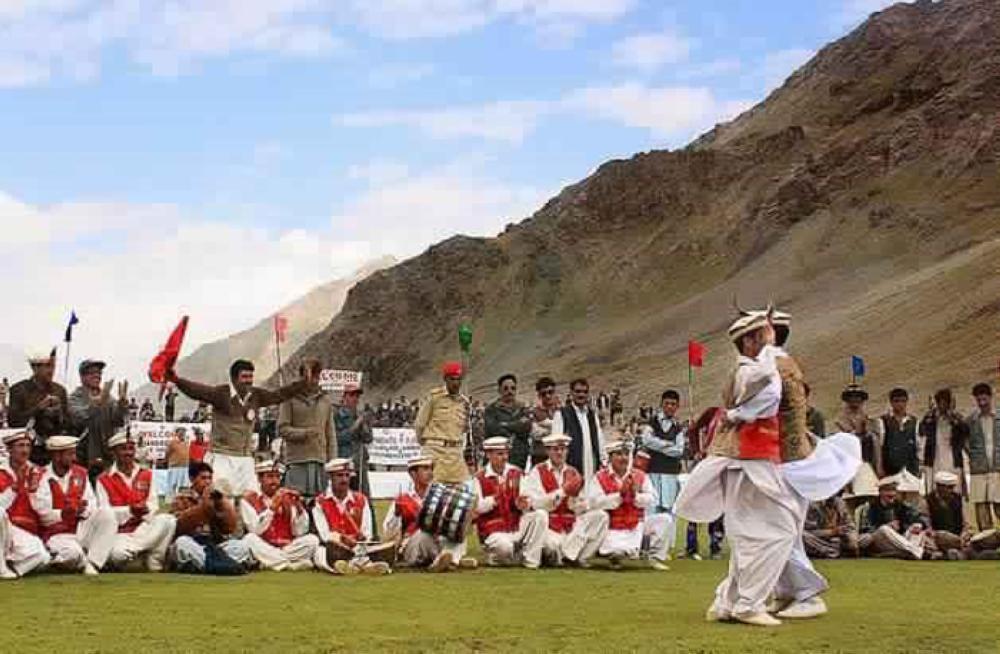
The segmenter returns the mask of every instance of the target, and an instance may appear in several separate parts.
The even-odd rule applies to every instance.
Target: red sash
[[[573,494],[565,496],[553,510],[549,512],[549,529],[558,533],[569,533],[572,529],[575,522],[576,515],[569,507],[569,499],[578,495],[580,490]],[[559,484],[551,465],[545,463],[538,467],[541,484],[546,493],[551,493],[559,489]],[[564,473],[564,485],[572,480],[581,477],[574,467],[566,465]]]
[[[739,443],[739,459],[765,459],[781,463],[780,442],[780,424],[779,417],[775,417],[759,419],[753,422],[741,424],[738,431]]]
[[[294,538],[292,523],[292,513],[289,508],[285,508],[279,512],[273,512],[272,519],[268,528],[261,536],[264,541],[276,547],[283,547],[291,543]],[[250,502],[259,516],[269,508],[271,498],[257,492],[249,492],[244,495],[244,499]],[[279,494],[283,491],[279,490]]]
[[[0,493],[14,486],[15,498],[13,503],[8,509],[7,514],[12,524],[37,536],[40,532],[40,526],[39,517],[30,503],[30,495],[37,491],[41,479],[44,473],[43,469],[28,463],[23,470],[16,473],[16,477],[6,470],[0,469]]]
[[[145,505],[151,492],[153,481],[153,474],[151,470],[140,468],[131,484],[123,474],[107,472],[103,473],[98,477],[98,481],[106,492],[112,507],[128,507]],[[127,522],[119,526],[119,533],[133,533],[143,521],[141,517],[130,516]]]
[[[342,511],[333,497],[324,495],[316,500],[322,511],[331,532],[352,537],[356,539],[363,537],[361,530],[361,526],[366,505],[365,496],[359,493],[350,491],[346,505],[346,512]]]
[[[64,492],[58,479],[53,475],[49,476],[48,482],[52,497],[52,507],[54,511],[59,512],[65,507],[78,508],[84,496],[86,487],[89,482],[86,469],[78,465],[73,465],[70,470],[68,491]],[[63,520],[41,528],[41,536],[46,543],[52,536],[65,533],[76,533],[78,519],[75,514],[68,520]]]
[[[635,505],[635,494],[630,492],[622,494],[622,501],[619,507],[609,511],[609,528],[613,530],[633,530],[644,517],[645,510]],[[621,483],[608,468],[602,468],[598,473],[597,478],[602,490],[607,494],[612,494],[620,491]],[[642,471],[634,469],[630,471],[636,486],[641,487],[645,479],[645,475]]]
[[[484,497],[495,497],[495,507],[489,512],[478,517],[476,521],[477,529],[481,541],[485,541],[488,536],[496,532],[514,532],[518,530],[521,511],[516,507],[515,502],[520,493],[520,487],[521,471],[515,468],[510,468],[503,477],[487,476],[485,470],[481,470],[476,474]]]

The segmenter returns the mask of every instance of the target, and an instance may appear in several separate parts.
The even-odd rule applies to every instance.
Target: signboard
[[[347,385],[350,384],[361,387],[362,381],[362,372],[358,371],[342,370],[323,369],[320,373],[318,382],[321,389],[327,392],[342,392]]]
[[[415,430],[408,428],[376,428],[372,430],[373,438],[372,442],[368,447],[370,463],[379,465],[396,466],[406,466],[410,459],[420,456],[420,447],[417,441]]]
[[[185,433],[185,439],[189,443],[195,438],[193,428],[199,428],[204,434],[206,441],[210,441],[211,423],[148,422],[136,421],[130,423],[130,432],[144,460],[148,462],[153,462],[165,459],[168,441],[176,429],[183,429]]]

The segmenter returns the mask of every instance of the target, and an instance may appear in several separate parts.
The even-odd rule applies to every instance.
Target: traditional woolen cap
[[[265,460],[255,464],[255,471],[257,474],[274,473],[282,474],[284,471],[284,467],[279,463],[272,460]]]
[[[113,448],[117,446],[124,445],[131,440],[129,432],[126,430],[120,430],[107,440],[107,448]]]
[[[846,402],[853,397],[858,398],[862,400],[867,401],[869,397],[868,393],[860,385],[854,384],[849,384],[844,390],[841,395],[841,399]]]
[[[327,462],[323,468],[328,472],[340,472],[344,471],[353,472],[353,464],[350,459],[342,458],[334,458]]]
[[[768,315],[764,312],[752,312],[746,315],[742,315],[731,324],[728,330],[729,337],[733,342],[737,341],[745,335],[762,328],[766,326],[768,322]]]
[[[442,375],[445,377],[463,377],[463,367],[460,362],[452,361],[448,361],[442,367]]]
[[[629,442],[625,440],[619,440],[615,441],[610,441],[605,443],[604,450],[607,454],[618,452],[627,453],[629,448]]]
[[[55,357],[55,348],[51,348],[43,349],[42,348],[33,351],[27,356],[28,363],[32,365],[46,363],[50,362]]]
[[[26,439],[33,440],[33,435],[31,431],[27,429],[15,430],[3,436],[2,441],[4,445],[10,445],[19,440]]]
[[[507,438],[501,437],[492,437],[484,440],[483,445],[483,449],[487,451],[509,450],[509,442]]]
[[[66,435],[52,435],[46,441],[46,449],[49,451],[60,451],[75,448],[79,440],[78,438]]]
[[[571,437],[565,434],[555,433],[543,437],[542,442],[545,447],[551,447],[561,445],[569,445],[571,442]]]
[[[772,310],[770,320],[773,325],[784,326],[789,326],[792,318],[791,314],[776,310]]]
[[[900,492],[915,493],[919,493],[922,488],[921,480],[904,468],[898,475],[899,480],[897,488]]]
[[[897,474],[884,477],[878,480],[878,486],[880,489],[892,486],[893,487],[898,487],[900,482],[900,476],[901,475]]]
[[[408,470],[411,470],[420,467],[433,467],[433,458],[424,456],[421,456],[410,459],[407,464]]]
[[[959,479],[957,475],[948,471],[943,470],[935,473],[933,478],[934,484],[953,486],[959,484]]]

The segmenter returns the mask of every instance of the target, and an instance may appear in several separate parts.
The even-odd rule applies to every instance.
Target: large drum
[[[463,486],[455,487],[437,483],[432,483],[424,499],[418,519],[419,528],[432,535],[441,536],[454,542],[464,542],[466,533],[475,504],[475,495]]]

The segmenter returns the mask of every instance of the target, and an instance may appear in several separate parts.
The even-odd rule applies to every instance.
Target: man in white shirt
[[[309,516],[298,492],[280,487],[284,467],[269,460],[255,464],[255,468],[261,492],[246,491],[238,508],[247,534],[242,538],[254,558],[264,570],[280,571],[287,570],[295,571],[312,569],[315,552],[319,544],[319,537],[309,533]]]
[[[667,529],[673,523],[669,514],[646,514],[656,503],[656,493],[647,475],[643,471],[629,467],[629,449],[627,441],[609,442],[605,447],[609,460],[609,465],[599,471],[589,489],[587,496],[589,506],[607,512],[609,520],[608,530],[598,551],[600,555],[610,557],[613,567],[619,567],[623,558],[638,559],[642,553],[644,540],[648,542],[649,566],[656,570],[667,570],[668,542]]]
[[[86,468],[75,464],[75,449],[79,438],[62,435],[52,435],[45,443],[51,460],[37,490],[31,497],[32,506],[39,516],[42,538],[52,556],[52,565],[71,571],[80,571],[89,576],[96,576],[108,560],[117,535],[117,522],[110,508],[100,507],[89,481]]]
[[[314,522],[321,545],[315,550],[314,561],[317,568],[335,574],[349,575],[361,572],[374,575],[388,574],[392,570],[386,561],[372,561],[358,545],[372,539],[372,521],[366,498],[362,493],[350,490],[350,482],[353,471],[352,460],[344,458],[334,458],[324,465],[331,481],[324,493],[317,497],[312,512]]]
[[[487,564],[493,566],[521,563],[526,568],[537,569],[540,565],[549,517],[544,510],[532,509],[530,500],[521,489],[522,471],[507,463],[509,450],[508,440],[499,436],[484,440],[483,447],[489,460],[487,465],[474,476],[477,499],[477,516],[476,523],[480,541],[487,555]]]
[[[9,458],[0,464],[0,580],[16,579],[48,564],[51,558],[39,536],[39,522],[37,514],[31,506],[30,497],[37,488],[44,471],[29,461],[32,449],[31,432],[27,430],[13,430],[2,438]]]
[[[604,439],[598,419],[590,405],[589,382],[585,379],[579,378],[570,382],[571,405],[562,407],[554,416],[551,433],[568,434],[571,439],[567,460],[570,465],[578,470],[583,476],[587,487],[602,464],[606,463],[603,449]]]
[[[548,518],[548,527],[543,547],[543,559],[561,566],[564,560],[582,567],[589,567],[588,560],[597,550],[606,535],[609,518],[604,510],[588,510],[586,498],[582,493],[584,482],[583,478],[577,470],[565,463],[571,438],[563,434],[552,434],[542,439],[548,455],[548,459],[532,468],[525,482],[524,493],[530,498],[532,507],[546,511]]]
[[[118,531],[110,555],[110,565],[115,568],[121,568],[143,556],[143,566],[150,572],[159,572],[164,569],[167,550],[173,538],[177,520],[171,515],[158,513],[159,507],[152,470],[141,467],[136,463],[136,445],[127,432],[122,429],[108,440],[107,445],[114,459],[112,467],[98,476],[95,486],[98,506],[109,509],[114,514]]]

